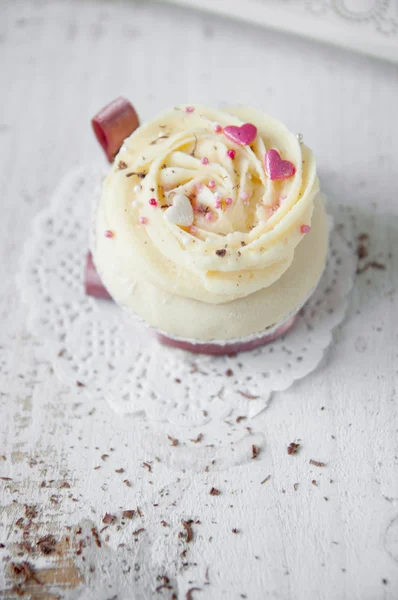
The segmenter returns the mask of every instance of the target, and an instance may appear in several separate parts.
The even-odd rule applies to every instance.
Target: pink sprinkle
[[[157,207],[157,202],[155,198],[151,198],[149,201],[149,203],[150,205],[155,207],[156,205]]]
[[[248,200],[249,196],[248,192],[244,191],[240,193],[240,197],[244,202]]]
[[[221,200],[220,198],[216,198],[215,202],[215,206],[217,209],[221,208]]]
[[[208,188],[212,190],[213,189],[216,187],[216,182],[214,180],[210,180],[208,183]]]
[[[187,106],[185,109],[186,112],[189,113],[193,113],[195,109],[193,106]]]
[[[197,228],[195,226],[191,226],[190,228],[190,232],[191,234],[195,234],[197,232]]]
[[[236,155],[236,151],[232,149],[228,150],[227,153],[228,157],[232,159],[232,160],[234,159]]]
[[[201,162],[201,164],[206,165],[209,163],[209,159],[206,157],[202,157]]]
[[[143,216],[139,218],[139,223],[143,225],[147,223],[148,221],[146,217]]]
[[[198,181],[195,185],[195,188],[199,191],[203,189],[203,183],[199,182]]]
[[[305,234],[309,233],[311,228],[310,227],[309,225],[302,225],[300,229],[301,231],[301,233]]]
[[[206,213],[205,217],[206,221],[211,222],[213,220],[213,216],[212,211],[211,213],[210,211]]]
[[[107,238],[111,238],[115,235],[114,234],[111,230],[105,230],[104,232],[104,236]]]
[[[213,128],[214,132],[216,133],[220,133],[224,130],[223,129],[220,124],[215,124]]]
[[[281,197],[280,195],[280,202],[281,202],[287,199],[287,196],[286,195],[282,195]]]
[[[233,203],[233,199],[231,197],[227,197],[225,201],[227,205],[231,205]]]

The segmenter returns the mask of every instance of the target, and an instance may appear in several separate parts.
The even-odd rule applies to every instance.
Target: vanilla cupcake
[[[292,325],[294,317],[315,289],[324,268],[328,245],[328,225],[312,152],[280,122],[256,110],[241,107],[215,110],[202,106],[179,106],[165,112],[136,130],[126,140],[116,156],[105,182],[97,211],[91,250],[96,268],[107,290],[117,303],[130,314],[138,316],[157,331],[162,341],[191,350],[218,354],[248,349],[274,339]]]

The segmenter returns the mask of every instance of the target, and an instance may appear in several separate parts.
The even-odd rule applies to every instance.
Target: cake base
[[[297,316],[296,314],[288,319],[285,323],[269,334],[265,334],[254,339],[228,342],[222,344],[209,342],[191,342],[186,340],[168,337],[164,334],[156,333],[156,337],[160,343],[194,353],[205,354],[217,356],[228,355],[249,351],[274,341],[286,333],[293,325]]]

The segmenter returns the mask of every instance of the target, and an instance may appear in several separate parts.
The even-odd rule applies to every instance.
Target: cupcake
[[[279,121],[251,108],[239,107],[218,110],[196,105],[183,105],[163,112],[154,119],[139,127],[126,139],[113,161],[103,186],[102,195],[96,211],[91,251],[97,272],[109,294],[127,313],[139,317],[156,332],[162,342],[197,352],[222,354],[251,349],[276,338],[291,327],[297,313],[313,292],[324,269],[328,245],[328,224],[312,152]],[[117,143],[108,141],[108,158],[113,159]],[[100,132],[99,138],[106,150],[107,138]],[[106,134],[111,137],[112,126]]]

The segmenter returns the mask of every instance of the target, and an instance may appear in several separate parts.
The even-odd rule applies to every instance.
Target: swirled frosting
[[[180,106],[167,111],[140,128],[125,141],[105,182],[97,226],[97,237],[106,231],[113,233],[106,241],[116,265],[122,262],[135,278],[145,280],[173,294],[214,304],[229,302],[270,286],[281,277],[293,261],[295,249],[309,228],[319,186],[312,152],[280,122],[262,113],[246,108],[233,108],[222,111],[199,106],[188,107]],[[265,170],[265,155],[271,149],[277,150],[281,157],[294,165],[293,175],[281,180],[270,179]],[[239,126],[251,122],[257,129],[257,135],[250,145],[242,145],[231,140],[224,132],[226,126]],[[189,201],[190,205],[181,219],[181,206]]]

